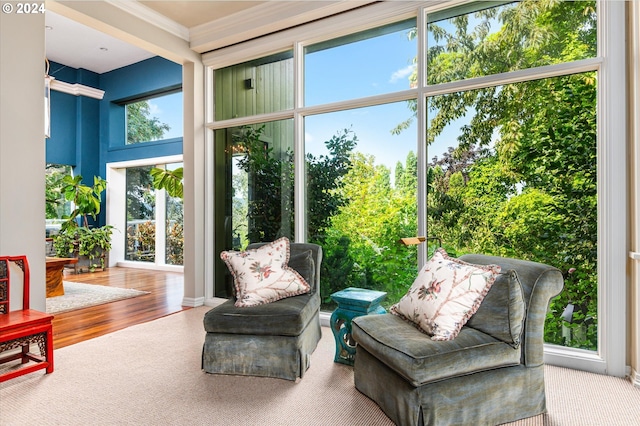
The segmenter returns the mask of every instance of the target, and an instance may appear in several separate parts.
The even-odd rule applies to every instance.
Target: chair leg
[[[46,340],[46,359],[48,363],[46,370],[46,374],[52,373],[54,370],[54,363],[53,346],[52,325],[49,325],[48,329],[47,329],[45,338]]]
[[[30,346],[28,342],[26,343],[21,345],[21,355],[22,353],[21,360],[21,364],[25,364],[29,362],[30,360],[28,356],[30,350]]]

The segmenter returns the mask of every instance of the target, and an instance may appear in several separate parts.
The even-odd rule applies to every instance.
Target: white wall
[[[13,13],[0,12],[0,248],[0,254],[5,255],[27,254],[29,260],[31,276],[31,308],[45,310],[46,291],[45,278],[45,197],[45,153],[44,120],[45,25],[44,14],[17,14],[14,9]]]

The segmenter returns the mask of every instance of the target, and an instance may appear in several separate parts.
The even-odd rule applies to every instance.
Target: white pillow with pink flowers
[[[283,237],[277,240],[257,248],[244,251],[222,251],[220,256],[227,266],[233,277],[236,294],[235,306],[240,307],[255,306],[272,302],[288,297],[310,292],[310,286],[298,272],[288,266],[290,254],[289,238]]]
[[[390,312],[403,318],[413,323],[420,329],[431,336],[432,340],[451,340],[455,338],[463,326],[476,311],[500,272],[500,267],[496,265],[474,265],[448,256],[444,249],[439,248],[419,273],[413,284],[404,297],[390,308]]]

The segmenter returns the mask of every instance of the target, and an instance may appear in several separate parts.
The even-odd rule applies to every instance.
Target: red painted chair
[[[0,364],[20,359],[22,366],[18,366],[4,369],[0,377],[1,382],[45,368],[47,374],[54,371],[53,354],[52,315],[30,309],[29,292],[30,279],[28,262],[26,256],[0,256]],[[20,303],[20,284],[22,284],[22,309],[11,310],[9,302]],[[30,346],[37,344],[41,355],[30,352]],[[10,274],[15,274],[14,281],[10,281]],[[5,352],[9,354],[3,356]]]

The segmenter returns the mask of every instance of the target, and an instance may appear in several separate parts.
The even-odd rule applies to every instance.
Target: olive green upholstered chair
[[[354,369],[354,379],[356,388],[377,403],[397,425],[495,425],[537,415],[546,412],[543,355],[543,331],[546,314],[551,299],[563,289],[563,274],[556,268],[528,261],[480,255],[465,255],[460,259],[473,264],[498,264],[502,272],[496,280],[477,311],[453,340],[435,341],[408,322],[393,314],[373,315],[356,318],[352,325],[352,335],[357,344]]]
[[[322,248],[316,244],[302,243],[290,243],[289,266],[297,271],[311,286],[310,292],[257,306],[245,307],[236,307],[234,297],[205,313],[204,326],[206,332],[202,355],[202,368],[206,373],[271,377],[285,379],[294,381],[302,377],[310,365],[310,358],[321,337],[321,330],[319,317],[320,305],[320,270],[322,258]],[[266,243],[253,243],[246,249],[255,249]]]

